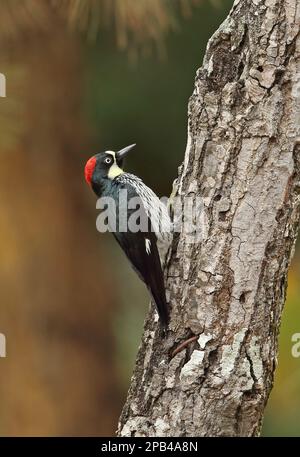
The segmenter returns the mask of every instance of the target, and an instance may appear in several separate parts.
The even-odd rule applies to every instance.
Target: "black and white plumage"
[[[162,203],[152,190],[144,184],[142,180],[134,175],[123,171],[121,167],[124,158],[128,151],[136,145],[131,145],[118,152],[108,151],[97,154],[88,161],[85,168],[85,178],[98,197],[111,197],[114,203],[111,207],[112,214],[115,218],[116,222],[112,231],[115,238],[127,256],[132,266],[139,276],[145,283],[155,303],[162,326],[166,327],[169,320],[169,313],[165,293],[164,281],[158,245],[164,246],[169,242],[171,230],[171,223],[166,206]]]

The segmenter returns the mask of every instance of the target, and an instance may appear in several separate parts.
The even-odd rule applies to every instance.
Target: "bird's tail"
[[[169,322],[169,311],[168,306],[166,300],[164,287],[159,290],[159,293],[155,290],[149,288],[151,294],[157,310],[159,317],[160,322],[162,327],[166,330],[168,326]]]

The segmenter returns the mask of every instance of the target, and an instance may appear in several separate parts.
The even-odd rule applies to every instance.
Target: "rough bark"
[[[148,316],[127,400],[121,416],[118,433],[122,436],[251,436],[260,434],[264,409],[272,386],[276,361],[279,325],[285,297],[288,270],[299,226],[300,157],[300,41],[299,32],[300,8],[296,0],[241,0],[235,2],[228,17],[209,41],[203,64],[197,72],[194,91],[189,103],[187,148],[175,188],[176,192],[182,199],[188,195],[203,197],[205,229],[200,243],[189,243],[185,234],[178,234],[174,238],[165,271],[168,297],[172,311],[170,329],[165,340],[160,337],[152,311]],[[176,346],[194,334],[199,338],[172,358],[171,353]]]

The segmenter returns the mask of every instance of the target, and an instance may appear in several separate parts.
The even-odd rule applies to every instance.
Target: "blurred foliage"
[[[23,66],[18,64],[11,59],[7,59],[1,62],[2,64],[1,68],[5,70],[5,77],[11,92],[14,93],[14,97],[9,97],[1,99],[0,110],[0,150],[2,154],[9,151],[16,147],[18,139],[19,139],[26,128],[26,119],[24,119],[24,106],[21,95],[24,82],[28,76],[26,73],[26,68]]]
[[[288,284],[287,299],[283,314],[280,333],[278,365],[275,376],[275,383],[266,410],[263,428],[263,436],[300,436],[300,358],[296,358],[292,356],[292,335],[296,333],[300,333],[300,315],[299,311],[300,297],[300,261],[299,244],[289,273]]]
[[[48,28],[47,24],[49,20],[47,2],[44,0],[2,0],[0,3],[0,43],[4,40],[11,42],[16,39],[21,39],[24,35],[31,31],[39,31],[43,28]]]
[[[137,174],[160,195],[168,195],[185,151],[188,99],[192,92],[195,71],[200,66],[208,39],[222,21],[232,4],[231,0],[222,0],[217,8],[207,1],[189,0],[18,0],[1,0],[0,5],[0,28],[1,70],[7,77],[7,99],[0,99],[0,245],[2,256],[0,279],[2,302],[0,309],[0,331],[6,334],[8,342],[8,358],[1,361],[5,374],[0,381],[0,435],[59,434],[113,434],[129,381],[149,299],[144,286],[130,269],[124,255],[109,234],[97,234],[94,224],[97,215],[93,198],[82,177],[85,160],[99,150],[121,147],[132,142],[138,142],[128,161],[127,169]],[[274,389],[268,406],[264,429],[266,435],[299,434],[300,384],[299,360],[291,357],[291,335],[300,331],[299,310],[299,256],[294,260],[289,279],[288,298],[282,325],[279,362]]]
[[[30,36],[34,35],[38,39],[47,37],[47,33],[51,33],[51,24],[53,20],[62,27],[66,27],[65,20],[71,28],[79,29],[91,39],[95,41],[97,36],[102,32],[99,41],[103,40],[115,47],[115,40],[118,47],[127,50],[127,55],[136,58],[140,52],[145,53],[150,53],[154,42],[157,53],[162,53],[165,34],[171,30],[180,29],[180,14],[186,17],[190,17],[195,6],[200,4],[201,0],[138,0],[74,0],[25,0],[21,2],[17,0],[2,0],[0,4],[0,46],[5,47],[5,58],[9,58],[13,63],[5,62],[1,64],[5,69],[12,96],[3,103],[0,110],[0,147],[8,147],[13,146],[24,126],[20,120],[22,109],[22,83],[28,74],[28,67],[26,62],[20,63],[13,58],[14,46],[22,48]],[[101,54],[93,57],[98,61],[104,60]]]
[[[141,47],[148,49],[153,41],[159,49],[162,44],[162,37],[167,31],[172,30],[178,26],[176,15],[177,9],[186,16],[191,14],[192,6],[199,4],[200,0],[87,0],[52,0],[54,6],[62,9],[66,18],[71,27],[87,32],[89,39],[95,40],[101,28],[108,30],[110,34],[114,35],[118,46],[123,49],[127,49],[131,53]]]

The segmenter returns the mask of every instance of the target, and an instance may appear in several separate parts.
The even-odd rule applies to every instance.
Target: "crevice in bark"
[[[273,383],[281,315],[285,297],[287,274],[299,227],[300,203],[300,99],[300,58],[299,11],[294,0],[276,0],[272,2],[236,1],[228,17],[209,41],[202,67],[197,71],[194,91],[189,101],[188,118],[188,142],[183,164],[179,168],[173,196],[201,198],[203,202],[202,214],[204,218],[201,241],[190,243],[185,233],[175,234],[165,265],[165,275],[168,300],[172,309],[170,326],[165,339],[160,338],[152,309],[145,323],[145,329],[132,382],[119,424],[119,435],[164,436],[251,436],[259,434],[265,406]],[[199,335],[197,341],[170,357],[177,345],[193,335]]]

